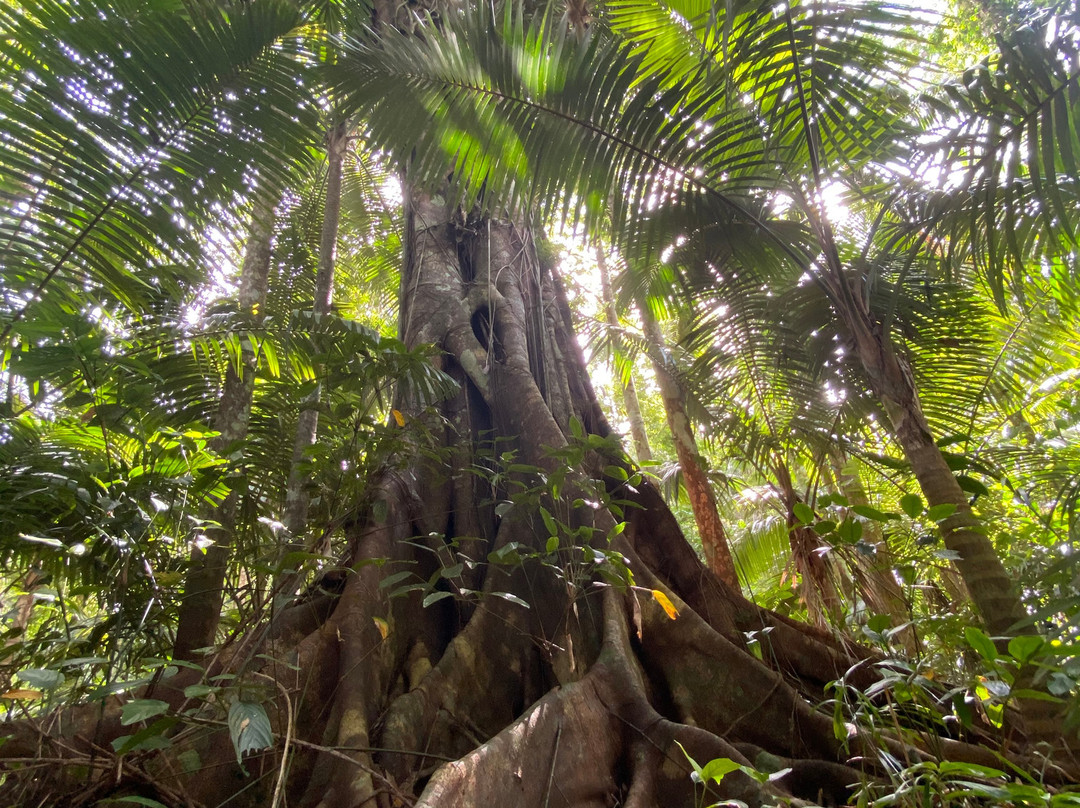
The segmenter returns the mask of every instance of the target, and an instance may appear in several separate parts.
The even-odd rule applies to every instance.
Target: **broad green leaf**
[[[793,507],[793,512],[795,516],[802,524],[807,525],[812,524],[815,520],[815,514],[813,509],[808,505],[801,502],[796,502]]]
[[[425,608],[439,601],[449,597],[453,597],[453,593],[446,591],[437,591],[429,594],[422,600],[422,606]]]
[[[1015,698],[1020,699],[1043,701],[1053,703],[1062,703],[1061,699],[1046,692],[1030,689],[1016,689],[1011,691],[1011,695]]]
[[[262,750],[271,747],[274,741],[269,719],[262,704],[247,702],[236,702],[231,706],[228,716],[230,735],[239,763],[245,754]]]
[[[970,646],[976,650],[986,661],[991,662],[997,659],[998,655],[997,651],[992,641],[983,631],[976,627],[970,626],[965,629],[965,638]]]
[[[927,517],[931,520],[937,522],[943,521],[954,514],[958,508],[954,503],[942,503],[932,506],[927,509]]]
[[[48,669],[34,668],[27,668],[17,672],[16,677],[20,680],[25,682],[35,688],[46,690],[54,689],[60,686],[65,680],[65,676],[58,671]]]
[[[917,494],[905,494],[900,501],[901,509],[911,518],[916,518],[924,511],[923,499]]]
[[[741,765],[727,758],[718,758],[710,761],[702,767],[700,774],[702,780],[706,782],[711,780],[719,784],[727,774],[742,769]]]
[[[121,716],[121,725],[126,726],[163,714],[170,708],[167,702],[155,699],[139,699],[127,703],[123,706]]]
[[[866,505],[854,505],[851,510],[857,514],[872,521],[881,522],[886,522],[891,519],[896,518],[894,514],[888,514],[870,506]]]
[[[401,572],[394,573],[380,580],[379,585],[379,589],[387,589],[404,580],[412,576],[414,574],[409,571],[399,571]]]
[[[605,475],[620,481],[628,481],[629,475],[623,467],[614,465],[607,465],[604,470]]]
[[[559,532],[557,524],[554,518],[548,510],[541,505],[540,510],[541,516],[549,536],[557,536]]]
[[[119,754],[124,754],[128,752],[169,748],[172,744],[172,740],[164,734],[180,722],[175,716],[165,716],[152,723],[148,726],[131,735],[120,736],[112,741],[113,749]]]
[[[980,496],[989,496],[989,489],[982,483],[978,480],[968,475],[957,475],[957,481],[963,491]]]
[[[891,617],[886,614],[878,614],[872,616],[867,622],[867,627],[873,631],[878,633],[883,632],[891,626]]]
[[[202,768],[202,760],[197,750],[188,748],[178,754],[177,759],[183,772],[188,773],[196,772]]]
[[[845,543],[854,544],[861,538],[863,531],[862,523],[848,516],[837,528],[837,534]]]
[[[1009,641],[1008,648],[1008,652],[1013,658],[1022,663],[1027,663],[1037,655],[1042,648],[1045,642],[1041,637],[1033,635],[1021,635],[1013,638]]]

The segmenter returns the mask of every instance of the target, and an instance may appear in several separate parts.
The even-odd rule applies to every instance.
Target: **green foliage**
[[[4,253],[6,304],[1,316],[5,367],[13,345],[37,342],[57,319],[100,306],[110,312],[116,304],[141,312],[162,294],[189,286],[201,251],[198,230],[207,223],[228,227],[218,212],[244,194],[245,183],[282,187],[315,130],[315,106],[296,102],[293,78],[305,69],[300,39],[289,35],[301,21],[297,5],[273,2],[229,11],[214,3],[148,3],[135,10],[108,0],[66,3],[46,1],[3,5],[0,21],[4,34],[0,54],[6,80],[0,91],[5,137],[0,145],[0,193],[9,208],[0,224]]]
[[[971,763],[926,761],[905,767],[892,776],[893,782],[887,787],[866,787],[860,794],[861,803],[873,806],[923,806],[928,805],[973,808],[980,806],[1012,805],[1017,806],[1052,806],[1058,808],[1080,805],[1080,794],[1046,787],[1029,777],[1022,781],[1015,777],[1016,772]]]
[[[0,114],[6,125],[0,149],[0,216],[4,301],[0,308],[4,397],[0,437],[0,556],[4,563],[9,640],[4,669],[52,671],[64,681],[38,690],[48,700],[140,681],[146,670],[143,660],[168,653],[177,598],[190,552],[216,524],[212,510],[233,491],[241,495],[237,567],[261,582],[226,615],[229,627],[255,609],[278,562],[279,518],[297,412],[316,383],[324,388],[321,448],[307,460],[313,519],[332,526],[363,499],[363,476],[401,446],[407,431],[385,424],[392,384],[420,406],[443,396],[453,384],[431,366],[425,351],[414,351],[347,316],[310,316],[320,213],[320,104],[297,87],[314,84],[312,42],[320,36],[303,9],[286,3],[231,9],[212,4],[149,3],[136,10],[105,0],[73,3],[24,3],[0,9],[6,82],[0,85]],[[379,195],[391,176],[375,155],[354,147],[347,162],[345,189],[350,201],[339,236],[338,285],[350,295],[347,311],[388,317],[384,310],[400,251],[397,204]],[[238,311],[229,286],[255,191],[283,200],[277,207],[269,299],[259,312]],[[214,422],[225,375],[251,348],[255,363],[255,391],[248,438],[243,445],[222,446]]]
[[[363,4],[242,4],[36,0],[0,7],[0,202],[3,422],[0,426],[0,554],[9,595],[4,671],[12,701],[46,705],[128,691],[162,671],[189,551],[214,524],[212,509],[234,491],[240,498],[233,594],[223,628],[234,629],[261,612],[273,577],[294,566],[318,568],[344,519],[370,497],[365,477],[407,447],[426,447],[425,424],[390,411],[393,392],[421,408],[453,389],[427,355],[388,338],[403,237],[394,188],[398,175],[472,208],[581,225],[620,247],[619,298],[669,319],[677,342],[665,359],[685,387],[717,480],[724,482],[738,568],[755,599],[792,616],[805,614],[807,587],[792,563],[791,528],[805,530],[838,579],[840,626],[891,655],[915,626],[917,660],[889,658],[871,692],[836,686],[837,737],[850,718],[891,732],[901,711],[937,732],[1000,723],[1021,672],[1033,671],[1042,696],[1075,701],[1080,412],[1075,265],[1080,122],[1076,19],[1041,11],[1004,33],[984,61],[946,82],[916,83],[925,66],[913,54],[932,22],[891,4],[610,1],[585,36],[546,16],[526,21],[513,5],[476,5],[413,37],[390,28],[377,39],[356,28]],[[838,317],[837,287],[824,283],[828,267],[846,279],[848,295],[909,367],[931,430],[1021,585],[1044,634],[998,643],[970,625],[934,530],[957,506],[927,504],[882,425],[884,413],[851,349],[853,323]],[[628,561],[615,551],[589,516],[600,504],[619,514],[629,503],[574,472],[599,455],[612,488],[642,484],[619,447],[573,422],[571,443],[540,470],[498,446],[468,471],[501,493],[488,504],[500,518],[531,518],[535,547],[511,543],[469,563],[552,568],[576,596],[593,581],[635,589]],[[896,770],[890,792],[865,789],[864,803],[882,804],[1076,803],[1014,772],[928,761]],[[333,316],[309,315],[324,203],[327,113],[360,124],[347,158],[337,265],[341,303]],[[270,295],[261,312],[239,311],[228,285],[255,195],[267,193],[277,204]],[[303,458],[314,547],[281,557],[280,516],[297,413],[320,388],[320,443]],[[256,686],[220,680],[187,694],[229,729],[238,760],[274,742]],[[251,428],[242,445],[221,446],[212,421],[227,370],[241,363],[248,347],[255,358]],[[448,597],[476,600],[463,561],[427,575],[396,569],[381,581],[390,597],[421,591],[424,608],[445,608]],[[163,747],[182,718],[149,699],[126,704],[119,753]],[[901,589],[907,616],[874,614],[865,573],[877,563]],[[722,759],[693,770],[702,785],[757,772]],[[625,317],[619,376],[650,349]],[[843,489],[836,461],[854,462],[865,502]],[[849,217],[831,223],[826,191],[843,196]],[[533,609],[511,592],[487,593]],[[761,654],[767,631],[748,638]]]
[[[763,772],[744,764],[740,764],[728,758],[715,758],[702,766],[689,755],[680,743],[676,742],[692,769],[691,778],[694,783],[702,787],[703,792],[698,798],[698,805],[710,808],[719,808],[737,803],[730,800],[722,800],[718,802],[708,802],[709,797],[723,792],[719,788],[725,778],[732,773],[739,772],[761,783],[766,783],[780,779],[790,772],[791,768],[784,768],[774,772]]]
[[[272,746],[274,742],[270,722],[264,707],[260,703],[235,701],[228,711],[228,723],[230,735],[237,757],[237,761],[241,762],[244,755],[249,752],[259,751]]]

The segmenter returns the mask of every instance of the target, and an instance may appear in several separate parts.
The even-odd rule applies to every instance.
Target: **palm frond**
[[[901,238],[915,236],[920,246],[942,252],[953,266],[971,261],[985,276],[1000,307],[1007,306],[1006,288],[1022,295],[1023,277],[1032,260],[1050,261],[1075,252],[1080,211],[1080,21],[1069,15],[1044,12],[1042,17],[999,40],[998,52],[942,88],[940,95],[926,99],[934,118],[931,130],[915,153],[917,175],[939,177],[937,190],[923,191],[913,186],[907,201],[909,212],[900,229]]]
[[[609,219],[614,233],[640,233],[651,209],[666,208],[701,223],[739,225],[802,264],[806,256],[773,231],[774,221],[764,213],[771,193],[791,180],[778,166],[791,164],[806,147],[791,127],[797,104],[786,88],[793,65],[806,57],[820,117],[838,122],[823,148],[839,163],[861,163],[897,121],[897,102],[883,96],[881,74],[892,52],[872,30],[866,6],[797,6],[795,23],[776,22],[770,6],[754,5],[728,56],[713,68],[680,75],[676,64],[667,73],[646,59],[647,48],[600,34],[581,42],[547,19],[528,29],[510,18],[502,22],[483,10],[463,15],[461,23],[422,38],[388,35],[378,43],[347,41],[343,60],[330,73],[330,85],[354,108],[369,115],[372,139],[395,154],[414,182],[445,193],[449,173],[452,193],[469,204],[483,198],[488,205],[532,209],[543,215],[580,218],[595,229]],[[852,121],[850,109],[871,110],[877,123]],[[667,245],[654,236],[650,244],[657,253]]]
[[[20,328],[19,322],[43,306],[77,312],[90,297],[116,301],[136,310],[174,281],[174,269],[195,263],[201,255],[200,228],[210,221],[221,227],[220,209],[235,206],[256,185],[280,187],[305,157],[315,118],[312,103],[297,102],[296,83],[307,58],[301,41],[289,35],[301,20],[296,6],[274,0],[228,11],[212,3],[155,2],[134,7],[108,0],[79,0],[74,3],[32,0],[0,9],[0,62],[8,79],[0,89],[0,110],[6,133],[0,144],[0,249],[3,255],[4,339]]]

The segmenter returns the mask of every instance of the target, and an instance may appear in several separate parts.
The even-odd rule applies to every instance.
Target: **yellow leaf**
[[[669,618],[673,620],[678,617],[678,611],[672,602],[664,592],[653,589],[651,593],[655,601],[660,604]]]
[[[389,633],[389,624],[385,619],[377,617],[372,617],[373,621],[383,640],[385,640]]]
[[[6,699],[27,700],[36,699],[42,697],[42,692],[37,690],[27,689],[14,689],[0,694],[0,698]]]
[[[396,409],[392,409],[392,414],[396,422],[399,427],[403,427],[405,424],[405,420],[404,416],[401,412]]]
[[[255,302],[257,303],[252,304],[251,310],[253,315],[257,316],[259,312],[259,307],[260,309],[259,303]]]

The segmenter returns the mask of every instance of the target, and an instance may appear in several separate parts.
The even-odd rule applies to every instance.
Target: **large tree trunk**
[[[240,496],[235,487],[219,506],[211,510],[204,509],[200,515],[210,523],[203,532],[212,543],[203,550],[194,548],[180,606],[174,657],[183,660],[193,660],[196,650],[213,645],[223,604],[224,584],[237,518]],[[239,281],[238,303],[241,316],[259,319],[267,294],[274,220],[274,200],[267,194],[261,194],[255,204]],[[244,440],[247,434],[254,387],[256,357],[250,341],[242,336],[240,362],[227,366],[214,428],[220,433],[211,444],[215,451],[224,454]]]
[[[220,652],[205,675],[220,691],[187,690],[203,674],[186,668],[144,693],[167,702],[180,723],[164,732],[172,746],[114,759],[108,741],[121,734],[119,698],[68,711],[45,736],[37,724],[12,724],[0,760],[52,758],[48,776],[13,771],[0,788],[0,799],[19,804],[83,805],[108,796],[133,793],[172,805],[375,807],[413,804],[438,808],[699,805],[686,754],[702,764],[716,757],[789,772],[766,784],[737,771],[708,786],[705,802],[737,799],[755,807],[793,796],[829,805],[847,801],[850,785],[886,774],[875,744],[880,741],[896,759],[915,762],[929,756],[882,731],[874,740],[854,728],[843,742],[836,737],[832,709],[817,711],[826,683],[841,677],[857,688],[875,680],[865,653],[752,605],[700,563],[656,489],[635,474],[597,407],[555,271],[537,261],[530,231],[504,221],[467,218],[436,196],[408,199],[407,258],[402,280],[401,332],[408,344],[434,343],[442,368],[460,383],[460,392],[432,409],[412,400],[395,402],[407,418],[403,437],[414,447],[380,475],[346,531],[350,547],[339,571],[328,574],[270,624]],[[228,733],[221,731],[222,707],[237,699],[264,705],[274,725],[275,745],[236,764]],[[997,766],[997,756],[980,747],[947,739],[932,739],[950,758]],[[760,659],[746,646],[746,632],[757,633]]]

